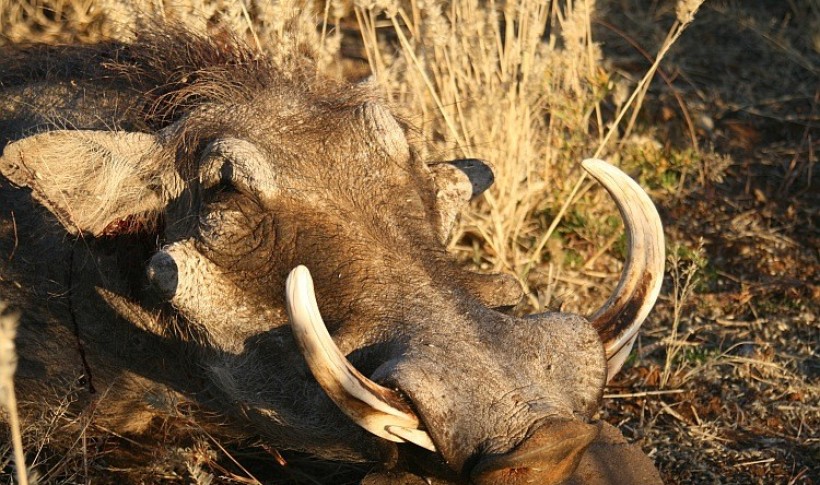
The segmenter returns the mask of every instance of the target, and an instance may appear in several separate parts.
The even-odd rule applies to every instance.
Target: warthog
[[[517,283],[501,275],[480,275],[461,269],[445,251],[445,243],[458,210],[493,183],[492,169],[479,160],[433,161],[420,159],[405,126],[367,85],[350,85],[320,77],[312,63],[297,54],[277,64],[228,37],[204,38],[173,27],[143,33],[134,43],[86,46],[7,48],[0,58],[0,297],[20,310],[18,391],[29,412],[65,386],[78,388],[73,405],[78,411],[93,405],[93,422],[121,433],[159,432],[155,422],[181,416],[222,439],[253,437],[275,447],[305,451],[326,459],[383,463],[364,483],[554,484],[569,479],[582,461],[577,481],[655,483],[658,479],[650,461],[595,419],[606,381],[620,369],[660,289],[664,262],[662,227],[653,203],[631,179],[602,161],[586,161],[585,169],[608,189],[625,220],[630,254],[615,294],[589,318],[555,311],[517,319],[504,312],[522,297]],[[597,466],[608,466],[613,477],[593,478]]]

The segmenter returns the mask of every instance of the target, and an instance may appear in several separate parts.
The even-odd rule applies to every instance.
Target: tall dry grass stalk
[[[689,302],[696,287],[700,280],[700,272],[704,267],[706,262],[705,253],[703,248],[704,242],[702,238],[698,245],[692,250],[679,246],[673,247],[667,259],[673,285],[672,292],[672,307],[673,319],[670,334],[665,340],[666,350],[666,357],[663,370],[661,374],[659,388],[664,389],[669,384],[673,369],[673,364],[678,360],[679,354],[686,342],[678,340],[678,335],[685,308]]]
[[[22,439],[21,427],[18,413],[13,379],[17,363],[17,358],[15,350],[15,341],[18,319],[16,315],[5,314],[6,304],[0,300],[0,404],[5,410],[8,415],[8,420],[12,442],[17,480],[20,485],[29,485]]]

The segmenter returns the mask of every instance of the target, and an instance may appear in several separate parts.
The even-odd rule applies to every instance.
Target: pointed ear
[[[458,159],[446,162],[438,162],[429,164],[436,186],[436,202],[439,219],[438,230],[440,238],[444,243],[448,239],[459,213],[466,207],[470,200],[478,196],[491,186],[494,180],[493,169],[489,163],[476,159]]]
[[[30,188],[35,199],[50,211],[71,234],[84,233],[94,235],[109,234],[128,224],[135,217],[150,218],[165,207],[166,203],[182,191],[183,184],[174,167],[174,157],[163,148],[152,134],[109,131],[60,130],[38,134],[7,144],[0,159],[0,173],[16,185]]]
[[[492,167],[488,162],[477,159],[458,159],[447,162],[450,165],[456,168],[466,176],[471,185],[471,192],[469,198],[473,198],[477,197],[489,188],[494,183],[494,172]]]

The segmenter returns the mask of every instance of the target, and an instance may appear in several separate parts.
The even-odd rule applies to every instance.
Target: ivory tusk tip
[[[309,288],[313,288],[313,281],[312,276],[307,267],[303,265],[300,265],[293,268],[290,272],[285,283],[286,287],[286,291],[289,295],[293,295],[295,291],[304,293]]]
[[[307,267],[303,265],[298,265],[291,270],[289,274],[288,279],[295,278],[299,279],[306,278],[311,278],[311,274]]]
[[[606,166],[611,165],[606,162],[600,159],[594,158],[585,159],[581,162],[583,168],[588,171],[594,170],[601,166]]]
[[[427,432],[420,429],[408,428],[400,426],[386,426],[385,429],[388,433],[401,439],[406,442],[412,443],[428,450],[432,452],[436,452],[436,448],[432,440]]]

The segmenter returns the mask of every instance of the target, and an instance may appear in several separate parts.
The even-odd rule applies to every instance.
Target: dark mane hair
[[[126,93],[130,92],[141,99],[143,122],[154,130],[168,126],[192,108],[211,102],[246,100],[261,89],[285,81],[311,89],[316,81],[316,69],[308,51],[292,53],[284,67],[225,30],[212,36],[195,33],[179,25],[163,24],[154,26],[137,34],[133,43],[110,41],[89,45],[36,45],[10,46],[0,49],[0,89],[26,85],[42,81],[78,81],[99,82]]]

